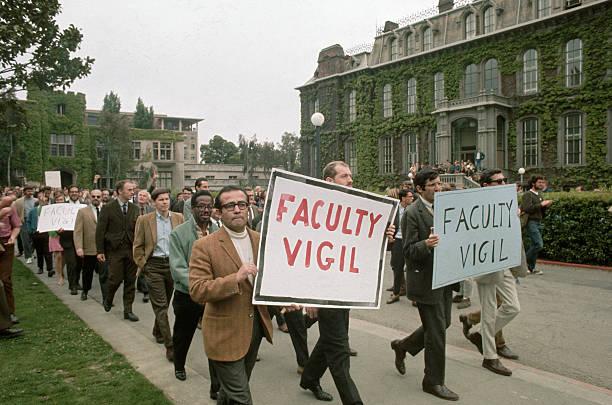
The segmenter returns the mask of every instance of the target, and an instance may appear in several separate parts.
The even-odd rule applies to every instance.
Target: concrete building
[[[185,164],[185,186],[193,187],[197,178],[205,178],[208,180],[210,189],[214,191],[218,191],[223,187],[227,185],[242,186],[261,186],[267,188],[270,176],[270,172],[266,172],[260,167],[254,168],[251,176],[247,173],[243,173],[243,165],[239,164],[190,164]]]

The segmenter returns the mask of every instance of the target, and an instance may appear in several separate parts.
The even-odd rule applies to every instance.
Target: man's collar
[[[425,205],[427,207],[432,209],[434,204],[429,202],[420,195],[419,196],[419,197],[421,200]]]
[[[168,216],[166,217],[164,217],[158,210],[154,211],[156,212],[156,217],[164,219],[164,220],[170,218],[171,216],[171,211],[169,211],[167,212]]]

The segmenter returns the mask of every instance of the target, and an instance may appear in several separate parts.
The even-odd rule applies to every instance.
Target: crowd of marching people
[[[147,189],[140,189],[130,180],[119,181],[114,190],[97,188],[98,175],[90,189],[73,186],[62,189],[29,186],[4,188],[0,208],[0,338],[21,336],[11,278],[14,256],[22,256],[27,264],[37,265],[39,275],[57,279],[59,285],[66,285],[70,294],[86,301],[96,273],[102,293],[102,307],[107,313],[120,306],[126,321],[138,322],[140,317],[132,310],[137,290],[142,294],[142,301],[150,302],[155,318],[151,337],[165,348],[165,358],[174,365],[175,377],[183,382],[187,377],[185,366],[188,351],[196,329],[202,328],[211,377],[210,396],[222,404],[252,404],[249,381],[262,339],[272,340],[272,318],[276,318],[279,329],[290,334],[301,379],[300,386],[322,401],[332,401],[333,397],[320,386],[321,376],[329,369],[343,404],[363,404],[349,370],[350,356],[358,355],[349,345],[349,310],[334,308],[268,307],[251,305],[263,209],[266,197],[266,190],[225,186],[213,198],[205,178],[196,179],[193,189],[186,187],[173,197],[168,189],[156,187],[155,182]],[[400,200],[396,219],[386,229],[394,277],[387,304],[395,304],[405,295],[418,310],[422,323],[410,336],[391,342],[395,367],[400,374],[405,374],[405,356],[425,350],[425,374],[422,384],[423,391],[449,401],[460,397],[445,385],[445,334],[450,322],[452,302],[469,307],[472,282],[478,288],[481,310],[460,316],[464,335],[483,355],[483,367],[497,374],[508,376],[513,374],[498,358],[519,358],[505,343],[502,330],[521,310],[515,285],[524,273],[520,268],[505,270],[439,289],[431,290],[432,256],[440,237],[432,231],[434,193],[457,189],[440,181],[440,172],[472,174],[475,168],[470,162],[455,162],[447,168],[415,167],[411,177],[398,187],[387,191],[388,196]],[[522,197],[521,213],[525,233],[530,241],[524,256],[526,270],[534,274],[542,274],[536,267],[536,258],[543,245],[541,234],[543,213],[552,202],[542,197],[547,181],[541,176],[534,176]],[[49,204],[83,204],[77,215],[74,230],[59,229],[51,232],[37,232],[41,208]],[[322,172],[325,180],[352,188],[352,174],[346,162],[330,162]],[[488,169],[477,174],[482,188],[507,184],[502,171]],[[317,320],[321,337],[310,352],[307,343],[307,330]],[[122,306],[114,296],[122,285]],[[171,306],[174,313],[174,325],[167,318]],[[481,324],[479,331],[471,331],[476,324]]]

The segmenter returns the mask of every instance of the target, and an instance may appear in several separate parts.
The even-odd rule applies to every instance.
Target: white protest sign
[[[280,170],[274,170],[271,176],[264,212],[253,303],[258,304],[284,305],[294,303],[317,307],[378,308],[380,304],[381,290],[387,239],[385,233],[388,224],[393,222],[398,201],[360,190],[349,188]]]
[[[80,208],[87,207],[83,204],[76,204],[61,203],[57,204],[46,205],[42,207],[38,220],[38,226],[37,231],[42,233],[43,232],[56,231],[60,229],[69,231],[73,231],[74,229],[77,213]]]
[[[517,195],[515,185],[507,185],[436,193],[434,201],[434,230],[441,238],[434,252],[434,267],[432,281],[432,289],[455,283],[471,277],[487,274],[519,265],[521,261],[521,228],[517,208]]]
[[[49,187],[56,188],[61,188],[61,175],[60,171],[46,171],[44,172],[45,176],[45,185]]]

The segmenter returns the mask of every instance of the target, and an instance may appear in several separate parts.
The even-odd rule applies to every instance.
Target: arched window
[[[485,90],[490,93],[497,94],[499,89],[499,78],[498,63],[496,59],[489,59],[485,64]]]
[[[550,15],[551,9],[551,7],[550,0],[537,0],[537,18],[542,18]]]
[[[352,90],[349,94],[349,122],[354,122],[356,119],[356,90]]]
[[[410,115],[416,113],[417,103],[417,82],[415,78],[410,78],[407,83],[407,111]]]
[[[383,89],[383,117],[386,118],[391,117],[393,114],[392,101],[392,87],[390,84],[386,84]]]
[[[476,36],[476,17],[474,13],[468,13],[465,17],[464,21],[465,35],[465,39],[470,39]]]
[[[414,35],[410,32],[406,34],[405,39],[405,44],[404,48],[405,52],[404,55],[410,55],[413,53],[414,47]]]
[[[493,32],[495,29],[495,11],[493,7],[489,6],[484,10],[483,15],[483,30],[485,34]]]
[[[576,38],[571,40],[566,43],[566,64],[565,68],[566,82],[566,86],[569,87],[580,86],[582,83],[582,41]]]
[[[399,53],[398,45],[398,41],[396,38],[392,38],[389,40],[390,50],[390,60],[392,61],[398,59]]]
[[[433,33],[431,28],[430,27],[426,27],[423,31],[423,51],[427,51],[433,48]]]
[[[464,83],[464,97],[472,97],[477,95],[479,91],[479,76],[478,67],[474,64],[472,64],[467,66],[465,70]]]
[[[523,58],[523,90],[525,94],[536,92],[538,91],[538,55],[536,49],[529,49],[524,53]]]
[[[522,165],[525,167],[539,167],[539,122],[537,118],[531,117],[522,121],[522,146],[523,154]]]
[[[438,107],[441,101],[445,98],[444,89],[444,73],[440,72],[437,72],[434,76],[434,104],[436,108]]]

